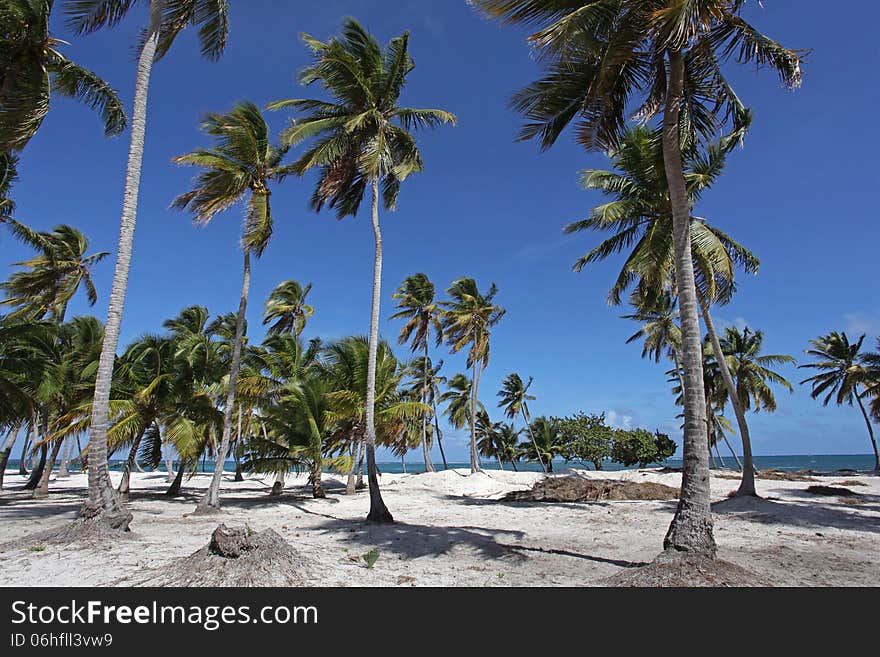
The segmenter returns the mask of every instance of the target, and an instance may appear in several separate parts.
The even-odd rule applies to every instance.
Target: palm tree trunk
[[[270,496],[279,496],[282,494],[285,484],[286,474],[286,470],[280,468],[276,473],[272,488],[270,492]]]
[[[716,456],[721,465],[721,469],[726,469],[726,465],[723,459],[718,448],[717,441],[717,439],[715,443],[714,442],[715,454]]]
[[[855,396],[867,426],[875,457],[875,464],[874,471],[880,471],[880,452],[878,452],[878,447],[874,433],[873,428],[858,391],[858,387],[857,384],[854,388],[854,396]]]
[[[312,488],[312,494],[314,499],[322,499],[326,498],[326,495],[322,485],[322,469],[319,463],[315,462],[313,465],[310,477],[310,481]]]
[[[741,482],[736,496],[757,496],[755,484],[755,472],[749,430],[746,420],[744,410],[717,335],[708,304],[701,296],[699,300],[703,317],[712,346],[714,355],[726,387],[737,422],[743,446],[743,458]]]
[[[176,476],[165,494],[167,496],[175,496],[179,494],[181,489],[182,481],[185,469],[185,462],[181,458]],[[196,466],[199,464],[196,461]]]
[[[375,253],[369,345],[365,417],[366,423],[366,446],[368,475],[370,498],[370,510],[367,518],[367,522],[386,523],[393,522],[393,518],[385,505],[380,492],[375,457],[376,432],[375,427],[375,395],[376,363],[378,347],[383,247],[379,219],[379,177],[372,177],[372,210],[371,214],[375,243]]]
[[[61,456],[61,460],[57,477],[60,478],[67,478],[70,476],[69,471],[70,454],[72,450],[72,441],[69,439],[65,439],[63,445]]]
[[[62,445],[62,441],[56,440],[53,445],[52,450],[45,464],[38,484],[33,493],[33,498],[46,498],[49,494],[49,483],[53,468]]]
[[[234,482],[240,482],[244,480],[239,454],[239,449],[242,444],[241,440],[242,430],[242,411],[239,405],[238,412],[238,419],[236,439],[233,451],[235,466],[235,471]]]
[[[364,438],[362,437],[359,443],[357,466],[357,471],[355,489],[358,490],[363,489],[365,486],[363,482],[363,465],[365,453],[366,442]]]
[[[166,474],[166,482],[169,483],[174,481],[175,475],[173,465],[173,449],[171,445],[167,445],[166,448],[164,462],[165,460]]]
[[[352,459],[352,463],[347,477],[346,488],[346,495],[353,495],[356,491],[356,477],[358,465],[358,452],[361,441],[360,435],[356,435],[352,443],[350,450],[350,455]]]
[[[150,20],[145,41],[138,60],[131,128],[131,134],[117,256],[102,347],[96,379],[89,444],[88,497],[82,508],[80,515],[83,520],[96,519],[114,530],[127,531],[132,517],[131,513],[122,506],[110,479],[107,458],[107,437],[110,388],[124,305],[136,222],[140,180],[144,147],[149,83],[161,26],[164,0],[150,0]]]
[[[733,456],[733,460],[736,461],[736,465],[739,469],[742,473],[742,463],[739,462],[739,458],[736,453],[731,446],[729,441],[728,441],[726,436],[722,433],[721,438],[727,446],[727,448]]]
[[[146,427],[136,435],[125,464],[123,475],[118,488],[117,492],[122,500],[128,502],[130,495],[130,477],[132,469],[136,462],[136,458],[139,447],[146,429]]]
[[[29,428],[25,434],[19,461],[19,475],[23,476],[27,476],[29,473],[26,467],[26,462],[29,446],[32,441],[32,435],[36,433],[35,420],[32,420]]]
[[[548,470],[544,463],[543,458],[542,458],[530,424],[530,415],[528,411],[527,404],[523,402],[522,410],[523,418],[540,463],[543,472],[546,474]]]
[[[5,474],[7,464],[13,447],[21,427],[20,423],[13,426],[9,433],[3,450],[0,454],[0,490],[2,490]]]
[[[439,426],[439,421],[437,413],[437,406],[435,400],[432,404],[433,408],[433,412],[435,431],[437,438],[438,446],[440,450],[444,468],[444,470],[448,470],[448,465],[442,443],[442,435]]]
[[[210,513],[219,510],[220,506],[219,493],[222,476],[224,470],[226,455],[229,449],[232,427],[232,422],[237,382],[240,366],[251,273],[250,256],[250,249],[245,244],[244,248],[243,271],[243,277],[240,301],[236,322],[236,331],[231,364],[228,388],[225,402],[223,430],[219,449],[216,455],[215,467],[210,486],[197,506],[196,513]]]
[[[683,471],[680,499],[675,515],[664,540],[664,548],[668,553],[683,552],[714,558],[716,551],[710,505],[710,482],[707,451],[704,447],[706,432],[706,416],[702,366],[702,349],[690,239],[690,210],[683,171],[679,125],[684,86],[685,68],[684,59],[680,51],[670,51],[669,56],[670,70],[662,132],[664,163],[672,207],[677,287],[681,320],[683,373],[685,385],[683,393],[684,405]]]
[[[32,470],[29,478],[24,488],[27,490],[36,490],[39,485],[42,478],[47,460],[48,446],[46,440],[48,433],[48,419],[45,410],[34,416],[35,417],[33,432],[33,442],[35,446],[40,438],[41,440],[39,462],[35,465],[32,464]],[[38,435],[36,425],[39,420],[40,428]]]
[[[427,413],[422,412],[422,437],[423,457],[425,468],[425,472],[435,472],[436,470],[430,458],[430,450],[427,438],[427,428],[428,420]],[[424,346],[424,370],[423,375],[422,402],[427,405],[428,397],[428,359],[429,355],[428,346],[428,335],[426,335]]]
[[[476,444],[476,431],[475,427],[476,417],[476,406],[478,391],[478,375],[479,359],[474,357],[471,390],[469,421],[470,429],[470,462],[471,474],[481,471]],[[474,335],[474,341],[476,345],[476,335]]]

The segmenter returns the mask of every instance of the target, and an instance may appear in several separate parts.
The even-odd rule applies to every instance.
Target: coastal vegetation
[[[230,30],[226,0],[70,0],[64,4],[69,28],[77,37],[116,25],[128,14],[144,10],[130,123],[110,84],[64,57],[49,30],[51,0],[10,0],[0,16],[0,230],[32,252],[0,286],[0,488],[17,439],[23,443],[18,465],[34,498],[50,496],[53,472],[62,478],[75,465],[88,473],[88,492],[71,531],[114,536],[131,528],[132,471],[166,469],[168,497],[181,497],[183,483],[210,460],[214,471],[196,513],[220,511],[227,461],[234,461],[237,479],[251,473],[274,476],[269,497],[282,496],[289,472],[307,473],[311,498],[326,500],[325,474],[346,476],[346,495],[368,489],[370,523],[394,523],[381,491],[376,449],[387,449],[406,465],[408,453],[418,453],[425,473],[438,472],[431,450],[439,447],[443,471],[450,467],[442,444],[445,426],[466,435],[470,475],[481,476],[489,463],[516,471],[527,463],[549,476],[562,465],[600,471],[611,465],[644,468],[670,460],[679,448],[668,429],[611,422],[604,408],[570,408],[557,418],[538,377],[511,371],[494,391],[483,384],[497,335],[518,319],[502,305],[516,292],[470,275],[464,262],[444,288],[421,269],[416,250],[403,254],[415,269],[389,295],[384,290],[381,212],[394,212],[405,182],[425,169],[417,133],[456,125],[458,118],[447,110],[403,106],[406,83],[415,70],[408,31],[383,45],[356,19],[344,19],[338,37],[301,36],[311,63],[297,75],[300,86],[320,88],[321,97],[259,103],[248,99],[201,117],[205,143],[169,163],[197,168],[191,189],[167,201],[202,225],[243,214],[240,241],[242,281],[236,312],[193,304],[120,346],[119,339],[134,245],[151,72],[183,30],[194,29],[204,58],[219,60]],[[598,232],[602,238],[572,268],[580,274],[609,259],[623,264],[606,299],[611,306],[629,304],[620,342],[640,343],[642,358],[664,365],[656,378],[682,412],[667,419],[681,430],[682,483],[677,508],[662,545],[667,559],[716,557],[710,502],[710,466],[725,465],[718,444],[723,442],[740,472],[736,497],[757,498],[751,417],[776,411],[795,388],[779,369],[798,363],[791,355],[766,352],[764,331],[754,326],[715,325],[717,311],[739,295],[737,275],[757,276],[760,259],[722,228],[724,218],[699,215],[698,207],[723,175],[735,150],[746,147],[753,117],[722,72],[728,60],[774,70],[787,88],[800,87],[804,53],[780,45],[743,20],[741,2],[469,0],[476,13],[504,23],[534,26],[529,42],[543,68],[540,79],[515,94],[511,106],[525,121],[520,137],[548,150],[572,131],[581,148],[606,154],[610,168],[581,171],[583,190],[603,194],[606,201],[563,229],[574,240]],[[131,130],[112,289],[98,290],[91,274],[111,253],[91,253],[89,238],[70,224],[39,232],[19,215],[14,201],[20,154],[40,128],[53,95],[72,96],[98,112],[108,136]],[[332,209],[339,220],[368,213],[373,237],[370,317],[329,340],[310,331],[315,318],[330,310],[310,300],[322,281],[282,280],[263,301],[262,337],[247,325],[253,265],[272,245],[278,188],[312,181],[311,210]],[[874,425],[880,421],[880,336],[874,352],[839,329],[811,341],[802,366],[818,373],[802,381],[816,400],[859,409],[880,472]],[[77,294],[107,315],[69,317],[68,307]],[[390,317],[399,350],[382,336],[381,304],[396,303]],[[289,125],[274,136],[266,116],[289,111]],[[110,459],[122,462],[118,486],[111,481]],[[463,372],[446,363],[458,357]]]

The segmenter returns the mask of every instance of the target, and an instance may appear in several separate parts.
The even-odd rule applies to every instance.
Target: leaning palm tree
[[[438,402],[446,405],[443,415],[447,417],[452,427],[459,430],[471,425],[471,405],[473,397],[472,388],[472,381],[464,374],[459,373],[450,378],[447,383],[447,389],[439,397]],[[477,415],[485,410],[483,405],[478,400],[476,411]]]
[[[3,36],[3,47],[0,51],[0,153],[22,149],[37,131],[48,112],[52,95],[73,98],[98,111],[104,124],[105,135],[119,135],[126,126],[126,117],[122,104],[114,90],[95,73],[72,62],[59,51],[58,46],[66,43],[49,35],[49,23],[54,0],[5,0],[0,7],[0,32]]]
[[[439,307],[435,301],[435,287],[425,273],[418,273],[406,278],[393,296],[398,302],[397,306],[398,310],[390,319],[407,319],[406,323],[401,330],[397,343],[402,345],[410,341],[413,354],[421,349],[423,355],[419,363],[422,376],[422,384],[419,400],[427,404],[429,396],[429,372],[430,368],[429,345],[432,329],[437,346],[442,343],[443,336]],[[430,445],[428,441],[428,417],[426,413],[421,422],[421,441],[426,472],[434,472],[435,468],[430,457]]]
[[[470,278],[462,278],[453,282],[447,290],[450,300],[440,304],[443,308],[442,323],[445,336],[453,354],[469,346],[467,366],[473,369],[469,418],[470,428],[470,463],[472,474],[481,471],[476,443],[475,423],[477,410],[480,378],[488,364],[490,355],[491,329],[501,320],[506,311],[493,302],[499,288],[493,283],[486,294],[481,293],[474,279]]]
[[[231,435],[236,386],[240,365],[251,272],[251,254],[259,259],[267,246],[274,230],[270,201],[270,183],[282,180],[291,170],[289,166],[282,166],[281,162],[287,151],[287,146],[277,148],[271,144],[268,126],[258,107],[251,102],[242,102],[227,114],[209,114],[202,124],[202,130],[217,141],[212,149],[200,149],[174,159],[175,163],[201,167],[202,171],[196,178],[193,189],[175,199],[171,207],[191,211],[199,224],[207,224],[219,213],[247,199],[247,212],[241,240],[243,252],[243,279],[231,356],[229,378],[225,401],[223,431],[211,484],[198,506],[201,513],[219,509],[219,489]]]
[[[307,322],[314,314],[314,308],[306,303],[306,299],[312,288],[312,284],[308,284],[304,287],[294,280],[288,280],[278,285],[271,293],[265,305],[263,325],[271,324],[268,330],[269,334],[289,333],[298,337],[304,330]]]
[[[880,455],[871,422],[862,400],[863,391],[870,380],[860,354],[865,335],[861,336],[856,342],[850,342],[845,332],[834,332],[810,341],[812,348],[805,352],[819,361],[803,365],[799,367],[819,370],[820,373],[803,380],[801,384],[811,383],[812,387],[811,396],[815,399],[824,394],[823,405],[827,406],[833,398],[839,407],[844,404],[853,405],[853,399],[858,404],[867,427],[875,457],[875,470],[880,471]]]
[[[149,23],[140,43],[134,94],[129,154],[126,172],[117,256],[104,337],[104,345],[97,375],[89,444],[89,496],[80,516],[85,520],[98,518],[112,529],[127,530],[132,515],[121,506],[110,479],[107,463],[107,435],[111,381],[118,342],[132,253],[145,137],[148,91],[153,64],[166,54],[181,31],[189,27],[197,27],[202,55],[213,60],[219,58],[225,48],[228,31],[227,0],[69,0],[66,7],[69,27],[78,35],[117,25],[134,7],[149,2]]]
[[[366,446],[371,503],[368,520],[374,522],[393,522],[381,497],[375,463],[375,363],[378,346],[383,249],[379,218],[380,186],[385,207],[391,211],[396,207],[401,185],[409,175],[422,171],[423,161],[410,130],[455,122],[455,116],[443,110],[402,108],[398,104],[401,91],[414,64],[408,50],[409,33],[391,40],[385,50],[356,20],[349,18],[344,21],[342,36],[323,42],[308,35],[301,37],[313,54],[314,62],[300,73],[300,82],[306,86],[318,81],[332,97],[334,102],[318,100],[289,100],[272,103],[271,109],[291,108],[308,114],[297,118],[282,136],[287,144],[297,144],[314,137],[316,142],[295,164],[299,174],[318,167],[320,171],[319,181],[312,199],[312,206],[318,211],[326,204],[336,209],[338,217],[355,216],[368,188],[372,199],[371,216],[375,242],[375,251],[370,333],[370,367],[366,404]]]
[[[528,401],[537,399],[536,397],[527,393],[533,381],[531,376],[526,384],[517,373],[511,373],[502,383],[502,388],[498,394],[501,399],[498,406],[505,409],[506,416],[512,420],[517,416],[521,415],[540,463],[542,471],[546,473],[548,469],[537,446],[531,424],[531,420],[528,408]]]
[[[569,124],[577,122],[577,141],[588,150],[608,150],[616,146],[633,107],[643,122],[662,115],[663,168],[666,172],[673,223],[676,285],[681,314],[683,375],[685,383],[684,467],[679,505],[663,543],[669,555],[688,553],[714,557],[716,551],[710,507],[705,405],[701,368],[702,348],[689,230],[691,211],[682,161],[683,147],[692,148],[715,135],[726,122],[738,133],[748,122],[748,113],[721,71],[721,63],[730,58],[776,69],[785,85],[794,88],[801,84],[801,57],[767,37],[742,18],[743,0],[708,0],[700,3],[663,0],[573,0],[569,2],[545,2],[541,0],[468,0],[486,15],[509,23],[541,25],[528,40],[545,62],[545,77],[516,94],[513,105],[528,118],[520,137],[539,139],[543,148],[550,148]]]

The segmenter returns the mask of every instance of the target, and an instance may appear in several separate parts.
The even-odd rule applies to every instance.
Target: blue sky
[[[639,347],[623,343],[636,326],[620,318],[625,308],[609,308],[604,300],[620,264],[616,259],[575,275],[570,265],[598,241],[599,235],[563,236],[562,226],[585,215],[603,197],[578,188],[578,170],[608,167],[604,155],[583,152],[568,135],[550,152],[540,153],[535,143],[514,143],[520,120],[506,105],[511,93],[535,78],[539,70],[525,43],[523,29],[498,27],[476,16],[463,1],[300,0],[232,0],[230,46],[218,64],[201,60],[193,33],[185,33],[153,71],[139,215],[121,343],[154,330],[185,306],[200,303],[216,314],[235,309],[241,284],[240,209],[230,210],[205,228],[194,227],[188,215],[167,209],[172,198],[187,189],[194,172],[171,164],[171,157],[208,144],[197,128],[202,113],[228,110],[237,100],[267,101],[320,94],[297,87],[294,74],[307,63],[307,52],[297,36],[303,30],[323,39],[337,32],[342,16],[354,15],[384,42],[408,28],[416,66],[401,100],[406,106],[447,108],[458,116],[459,125],[419,135],[426,171],[406,182],[397,212],[383,215],[385,258],[382,327],[385,337],[394,340],[401,325],[386,320],[394,310],[390,296],[403,277],[424,270],[442,291],[455,277],[473,276],[484,289],[494,281],[507,314],[494,333],[491,363],[483,379],[481,397],[492,411],[501,379],[512,371],[535,378],[532,414],[560,415],[579,410],[606,412],[615,424],[658,428],[679,437],[677,413],[660,365],[641,360]],[[696,210],[756,252],[763,262],[758,277],[742,278],[735,302],[716,311],[718,324],[744,324],[765,331],[766,351],[802,357],[809,339],[832,330],[869,334],[871,347],[880,331],[880,299],[876,285],[876,251],[880,229],[872,191],[880,180],[873,160],[879,142],[869,123],[880,100],[876,79],[880,50],[874,31],[880,9],[871,3],[856,3],[846,21],[819,21],[819,1],[768,0],[763,11],[753,2],[747,17],[791,48],[811,48],[803,88],[793,93],[780,87],[774,74],[732,64],[726,69],[738,92],[757,115],[745,148],[731,156],[726,174]],[[328,340],[368,330],[373,243],[367,215],[338,222],[332,213],[316,214],[307,208],[314,178],[290,179],[272,195],[277,233],[262,259],[255,263],[249,316],[253,340],[261,337],[261,306],[273,287],[288,277],[312,283],[315,315],[306,332]],[[97,116],[75,103],[56,98],[49,116],[24,153],[16,195],[19,219],[41,230],[63,222],[75,225],[91,237],[93,250],[115,251],[128,138],[104,139]],[[778,390],[779,411],[750,416],[756,454],[868,453],[869,445],[863,421],[855,408],[824,408],[798,385],[794,394]],[[71,43],[64,53],[108,79],[130,108],[134,81],[134,41],[147,13],[138,9],[117,29],[84,37],[71,36],[64,28],[58,1],[53,32]],[[113,266],[110,258],[93,272],[101,297],[92,313],[104,319]],[[454,460],[466,458],[465,434],[447,430],[447,454]],[[6,234],[0,236],[0,259],[5,265],[27,253]],[[448,376],[464,369],[463,358],[442,350]],[[782,371],[795,384],[807,374],[787,366]],[[287,121],[281,112],[268,117],[276,133]],[[81,297],[70,308],[72,312],[90,312]]]

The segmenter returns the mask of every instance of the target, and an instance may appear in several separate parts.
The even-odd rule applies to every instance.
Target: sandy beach
[[[282,497],[269,497],[273,477],[251,477],[235,484],[230,474],[223,483],[223,512],[218,516],[190,516],[209,475],[196,475],[186,483],[181,497],[166,498],[164,473],[133,473],[130,507],[134,515],[130,536],[114,543],[91,545],[21,542],[22,537],[60,527],[74,518],[85,493],[85,475],[78,474],[52,482],[52,496],[45,500],[33,500],[22,488],[25,479],[9,470],[0,499],[0,586],[129,586],[143,584],[169,564],[205,546],[218,523],[255,530],[274,529],[311,564],[305,581],[316,586],[601,586],[605,578],[651,561],[658,553],[676,504],[671,501],[612,501],[589,503],[506,502],[497,499],[510,491],[528,489],[542,474],[493,471],[472,476],[461,470],[417,475],[382,475],[383,495],[397,522],[390,526],[370,526],[363,522],[370,501],[365,490],[346,497],[342,478],[327,475],[328,499],[311,500],[304,476],[290,476]],[[758,480],[758,491],[766,499],[724,501],[738,483],[734,473],[712,474],[715,528],[719,557],[752,571],[768,584],[779,586],[880,586],[877,555],[880,542],[880,476],[816,476],[817,482]],[[582,476],[679,485],[680,474],[645,470],[607,473],[570,471]],[[855,497],[819,496],[806,492],[808,485],[842,485],[859,494]],[[360,556],[375,549],[380,556],[371,570]]]

